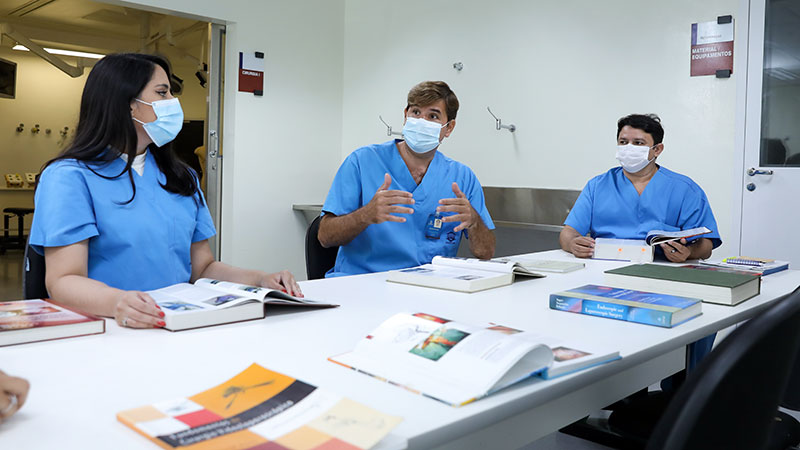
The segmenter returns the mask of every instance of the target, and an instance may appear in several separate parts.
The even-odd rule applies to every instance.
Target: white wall
[[[114,3],[205,20],[212,19],[227,26],[223,141],[222,260],[240,266],[271,271],[287,268],[301,279],[305,278],[304,253],[305,218],[291,210],[291,204],[320,202],[324,197],[340,161],[344,6],[344,0],[217,1],[213,0],[134,0]],[[238,55],[240,51],[263,51],[266,57],[265,92],[263,97],[237,92]]]
[[[581,189],[589,178],[614,166],[615,120],[630,112],[655,112],[662,116],[666,134],[662,165],[692,177],[707,191],[724,240],[732,229],[733,205],[735,82],[738,72],[730,79],[689,76],[690,27],[693,22],[714,20],[718,15],[739,13],[738,0],[610,1],[441,0],[437,1],[312,0],[290,1],[134,0],[115,3],[225,22],[228,26],[225,98],[222,259],[233,264],[269,270],[287,267],[303,279],[303,218],[291,210],[291,204],[322,202],[340,161],[356,147],[388,139],[378,113],[399,129],[408,88],[424,79],[442,79],[451,84],[462,102],[456,130],[441,151],[472,166],[484,185]],[[236,59],[240,50],[266,52],[266,92],[263,98],[236,92]],[[519,131],[496,131],[486,105]],[[737,42],[735,58],[744,58],[744,45]],[[465,64],[462,73],[451,68],[454,61]]]
[[[378,114],[399,130],[408,89],[419,81],[438,78],[449,83],[461,100],[456,130],[441,148],[442,152],[471,166],[484,185],[581,189],[589,178],[614,166],[616,119],[631,112],[658,112],[665,129],[665,150],[659,161],[664,166],[693,178],[707,192],[724,241],[732,225],[732,179],[736,74],[730,79],[689,76],[691,23],[714,20],[719,15],[738,15],[738,0],[612,1],[552,1],[501,0],[493,2],[456,0],[387,2],[347,0],[345,15],[345,52],[342,157],[361,145],[388,139]],[[507,123],[516,124],[517,132],[496,131],[487,106]],[[743,58],[745,47],[737,43],[735,58]],[[459,73],[451,65],[461,61],[465,68]]]

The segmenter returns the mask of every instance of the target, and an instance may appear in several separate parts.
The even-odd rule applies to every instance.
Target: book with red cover
[[[0,302],[0,347],[19,344],[95,334],[105,333],[105,320],[91,315],[75,311],[47,300],[37,299]]]

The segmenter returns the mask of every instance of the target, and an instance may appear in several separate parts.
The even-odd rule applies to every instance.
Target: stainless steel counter
[[[581,191],[571,190],[527,188],[495,187],[485,186],[484,191],[487,207],[496,226],[495,234],[497,239],[496,256],[503,256],[547,250],[559,248],[558,237],[564,221]],[[295,204],[291,209],[301,212],[309,224],[321,213],[322,204]],[[459,256],[470,256],[467,240],[462,240]]]

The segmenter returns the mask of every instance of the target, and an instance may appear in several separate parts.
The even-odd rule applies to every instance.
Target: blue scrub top
[[[577,199],[564,224],[572,227],[582,235],[589,233],[592,238],[644,239],[649,231],[656,230],[675,231],[704,226],[713,231],[701,237],[712,239],[714,249],[721,244],[717,224],[704,191],[689,178],[660,166],[640,195],[619,166],[590,180]]]
[[[112,287],[127,290],[150,290],[189,281],[191,273],[190,247],[192,243],[208,239],[215,234],[215,229],[201,191],[199,197],[188,197],[166,191],[160,184],[166,183],[166,179],[148,150],[142,176],[131,170],[136,188],[136,195],[130,203],[124,204],[131,198],[132,188],[127,174],[117,177],[127,164],[119,157],[105,165],[91,165],[101,175],[116,178],[106,179],[94,173],[83,163],[73,160],[60,160],[47,167],[42,174],[35,195],[35,211],[29,240],[35,251],[43,255],[43,248],[69,245],[88,239],[88,276]]]
[[[340,247],[334,268],[327,273],[326,277],[368,273],[411,267],[429,263],[435,255],[456,256],[462,233],[453,232],[458,222],[444,222],[440,237],[436,239],[426,238],[426,224],[430,215],[435,213],[439,200],[445,198],[455,198],[451,185],[455,181],[489,229],[494,229],[494,225],[486,207],[482,188],[476,176],[467,166],[451,159],[437,151],[421,183],[417,185],[396,147],[398,139],[383,143],[359,148],[348,156],[337,172],[323,207],[323,214],[330,213],[339,216],[351,213],[367,204],[384,181],[384,174],[389,173],[393,179],[389,190],[401,190],[413,193],[415,205],[403,205],[415,209],[413,214],[397,214],[407,219],[405,223],[389,222],[371,225],[348,244]]]

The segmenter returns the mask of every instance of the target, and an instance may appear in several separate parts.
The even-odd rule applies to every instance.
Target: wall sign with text
[[[247,53],[239,52],[239,71],[238,88],[239,92],[251,92],[258,96],[263,96],[263,91],[265,64],[264,53],[260,52],[249,52]]]
[[[727,24],[722,20],[696,23],[692,24],[692,31],[690,72],[691,76],[715,75],[719,71],[728,71],[727,76],[733,72],[733,54],[734,26],[733,19],[728,16]]]

